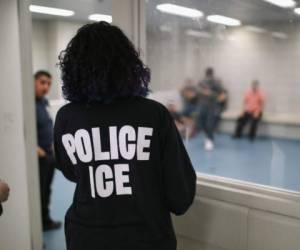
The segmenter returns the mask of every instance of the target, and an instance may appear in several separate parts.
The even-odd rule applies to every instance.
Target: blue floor
[[[75,185],[65,179],[63,175],[58,171],[56,171],[52,188],[52,192],[51,207],[50,209],[52,218],[59,221],[63,222],[66,211],[70,205],[72,201]],[[50,231],[44,233],[44,240],[45,250],[66,250],[65,241],[64,230],[63,225],[60,230]]]
[[[251,182],[278,187],[295,191],[300,191],[300,141],[259,138],[255,142],[251,142],[246,139],[236,140],[231,139],[229,135],[218,135],[216,138],[216,149],[210,153],[203,150],[203,138],[198,136],[190,140],[186,146],[194,166],[197,171],[208,174],[216,175]],[[57,171],[54,179],[51,211],[53,219],[63,221],[65,213],[72,200],[74,185],[68,181]],[[47,250],[66,250],[65,244],[63,228],[60,230],[44,233],[44,242]]]
[[[266,185],[274,186],[280,188],[296,191],[300,191],[300,141],[287,140],[281,139],[258,138],[256,141],[252,142],[247,139],[234,140],[228,135],[218,135],[215,142],[216,146],[215,150],[211,152],[207,152],[203,150],[203,138],[198,136],[187,143],[187,149],[190,155],[194,167],[198,172],[215,175]]]

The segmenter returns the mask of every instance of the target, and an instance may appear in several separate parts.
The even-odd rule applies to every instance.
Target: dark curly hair
[[[119,28],[106,22],[100,22],[92,23],[82,26],[68,44],[66,49],[59,54],[59,66],[61,70],[62,88],[64,98],[72,102],[89,103],[93,102],[108,103],[119,97],[142,96],[146,96],[149,91],[148,85],[150,80],[150,72],[149,68],[145,66],[139,57],[139,53],[135,49],[133,44]]]

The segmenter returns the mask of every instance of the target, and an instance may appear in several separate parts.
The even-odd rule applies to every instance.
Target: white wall
[[[162,32],[157,29],[148,28],[147,35],[147,55],[148,63],[152,71],[152,81],[151,85],[154,90],[162,90],[180,87],[185,79],[190,77],[197,81],[203,78],[203,72],[207,66],[212,66],[216,69],[216,74],[222,79],[229,92],[230,97],[229,112],[238,112],[241,110],[242,98],[244,91],[249,88],[250,84],[253,79],[259,79],[263,88],[267,95],[266,113],[270,115],[288,115],[299,118],[300,114],[299,106],[300,104],[300,90],[299,86],[300,72],[297,67],[300,63],[299,45],[300,43],[300,24],[286,25],[274,25],[265,27],[269,30],[280,30],[288,35],[288,39],[276,39],[271,36],[270,33],[260,34],[249,31],[244,27],[224,30],[215,34],[212,38],[196,38],[190,37],[185,34],[183,29],[179,29],[174,23],[171,32]]]
[[[211,199],[203,197],[198,197],[190,211],[185,216],[176,218],[175,223],[178,239],[178,250],[271,250],[296,250],[300,249],[299,235],[300,231],[300,220],[292,217],[280,215],[267,211],[262,211],[255,209],[249,208],[226,202]]]
[[[190,209],[184,216],[178,217],[174,217],[174,221],[176,232],[178,239],[178,250],[296,250],[300,249],[299,233],[300,233],[300,198],[299,194],[278,189],[274,189],[267,187],[227,179],[217,178],[210,176],[198,176],[197,191],[197,195],[193,204]]]
[[[48,36],[48,22],[46,21],[42,21],[42,20],[38,22],[34,21],[32,23],[32,53],[33,67],[33,71],[35,72],[42,69],[48,69],[49,67],[49,60],[48,55],[49,51]]]
[[[20,51],[20,47],[27,48],[21,43],[25,40],[20,35],[20,29],[26,27],[23,22],[24,10],[28,10],[27,1],[18,2],[17,0],[0,0],[0,30],[3,35],[0,36],[0,67],[1,71],[0,92],[0,157],[1,161],[0,168],[0,178],[5,180],[9,183],[11,190],[9,199],[4,205],[4,213],[0,219],[0,250],[9,250],[20,249],[24,250],[41,249],[41,240],[36,239],[40,236],[38,229],[33,236],[33,228],[39,229],[40,223],[38,206],[36,206],[38,199],[32,204],[30,203],[32,196],[29,184],[33,184],[33,194],[38,195],[38,185],[34,186],[36,183],[37,168],[37,164],[31,161],[32,165],[28,165],[29,159],[27,154],[27,150],[34,154],[34,149],[31,144],[27,144],[28,136],[31,137],[30,141],[34,140],[33,134],[26,134],[31,130],[26,127],[31,122],[25,123],[24,103],[31,103],[30,107],[33,107],[34,99],[24,101],[23,97],[23,83],[27,90],[33,91],[32,86],[27,86],[28,82],[24,75],[24,64],[30,68],[31,66],[30,58],[27,62],[23,56],[26,52]],[[35,216],[35,222],[31,223],[31,211],[36,211]],[[30,177],[31,170],[36,172]],[[28,119],[32,119],[29,115]],[[32,179],[32,183],[28,182]],[[35,206],[36,210],[32,209]]]
[[[35,72],[41,69],[48,70],[53,76],[53,84],[49,96],[50,99],[57,99],[61,98],[61,86],[60,73],[59,69],[57,65],[58,61],[58,57],[61,51],[65,49],[70,39],[74,36],[76,32],[84,23],[71,22],[67,21],[55,20],[47,20],[33,19],[32,26],[32,34],[33,32],[32,41],[33,71]]]

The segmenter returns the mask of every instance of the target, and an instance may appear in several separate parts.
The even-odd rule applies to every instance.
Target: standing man
[[[199,129],[205,132],[206,137],[204,145],[204,149],[209,151],[214,149],[214,133],[216,121],[216,116],[218,109],[217,109],[220,102],[226,99],[226,94],[219,80],[215,79],[213,68],[207,68],[205,72],[205,77],[199,84],[199,112],[198,123]]]
[[[235,131],[234,138],[239,138],[242,136],[243,130],[245,126],[249,121],[250,123],[250,128],[248,136],[250,140],[254,140],[256,136],[256,133],[259,121],[260,121],[262,116],[265,100],[265,96],[263,92],[259,87],[259,82],[256,80],[257,81],[253,81],[251,89],[246,92],[244,98],[244,105],[242,114],[237,121],[236,129]]]
[[[48,105],[48,101],[45,97],[50,90],[52,78],[50,73],[46,71],[37,71],[34,76],[35,86],[36,108],[37,132],[38,141],[38,145],[37,149],[39,160],[40,184],[41,200],[43,231],[60,228],[61,224],[60,222],[53,221],[50,216],[49,207],[50,203],[51,189],[51,184],[53,179],[55,166],[55,162],[53,150],[53,122],[47,110]]]

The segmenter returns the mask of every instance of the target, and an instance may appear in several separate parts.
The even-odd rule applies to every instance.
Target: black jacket
[[[170,212],[179,215],[185,213],[193,201],[195,194],[196,175],[181,138],[170,114],[166,108],[157,102],[141,97],[134,97],[115,100],[112,104],[93,104],[87,105],[70,103],[59,109],[56,119],[54,133],[54,141],[58,167],[67,179],[77,183],[73,202],[66,215],[66,230],[67,248],[73,250],[130,249],[176,249],[176,241],[171,219]]]

